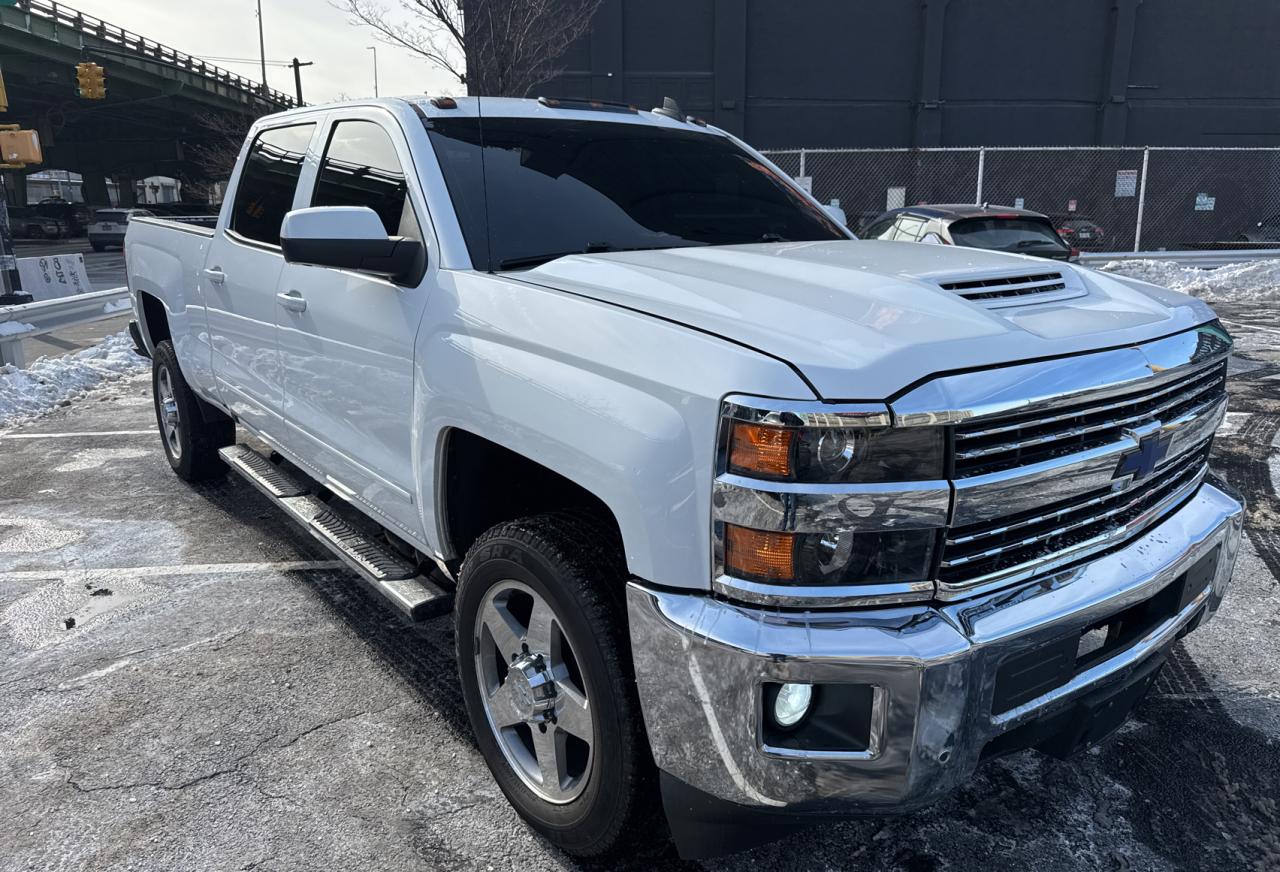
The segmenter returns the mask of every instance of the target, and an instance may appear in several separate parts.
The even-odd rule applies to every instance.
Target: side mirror
[[[380,275],[399,281],[410,281],[420,276],[425,266],[425,248],[418,240],[388,236],[378,215],[368,207],[324,206],[295,210],[286,214],[281,227],[281,246],[286,262],[352,270]]]

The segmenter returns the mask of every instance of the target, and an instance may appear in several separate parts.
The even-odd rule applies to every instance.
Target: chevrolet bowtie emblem
[[[1148,476],[1165,457],[1169,450],[1173,434],[1166,434],[1157,430],[1138,438],[1138,446],[1122,454],[1113,474],[1113,480],[1131,476],[1134,482],[1139,481]]]

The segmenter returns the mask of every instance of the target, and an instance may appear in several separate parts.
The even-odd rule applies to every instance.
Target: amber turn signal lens
[[[729,574],[738,577],[756,578],[774,581],[792,581],[795,576],[794,546],[795,534],[763,531],[727,524],[725,528],[725,566]]]
[[[795,435],[793,430],[770,426],[735,422],[733,426],[729,459],[731,470],[780,477],[789,477],[791,473],[791,446]]]

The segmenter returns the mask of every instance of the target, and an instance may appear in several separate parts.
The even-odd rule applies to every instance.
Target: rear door
[[[221,400],[247,425],[269,439],[282,439],[280,410],[283,398],[275,331],[276,311],[275,288],[284,263],[279,244],[280,229],[284,216],[294,205],[309,144],[318,129],[317,122],[308,122],[264,129],[257,134],[247,153],[222,230],[212,242],[200,282],[207,309],[214,370]]]
[[[289,452],[314,466],[331,488],[348,498],[358,498],[412,537],[421,538],[421,526],[414,501],[412,424],[414,420],[414,345],[426,298],[436,272],[436,246],[406,140],[394,116],[382,109],[351,109],[332,113],[308,206],[367,206],[379,214],[388,235],[418,239],[428,247],[428,277],[408,288],[384,278],[350,270],[288,263],[281,274],[277,290],[282,299],[277,315],[284,385],[284,405]]]

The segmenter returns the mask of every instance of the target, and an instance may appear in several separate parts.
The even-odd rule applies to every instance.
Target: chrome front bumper
[[[906,810],[933,801],[972,776],[990,742],[1018,727],[1063,712],[1088,691],[1124,682],[1186,629],[1214,613],[1230,581],[1241,537],[1243,505],[1219,487],[1205,483],[1185,506],[1124,548],[1086,564],[1016,587],[954,604],[833,611],[790,612],[737,605],[703,595],[662,591],[632,583],[627,593],[634,663],[647,730],[657,765],[667,774],[710,797],[761,810],[806,813]],[[1005,660],[1088,628],[1152,597],[1220,545],[1217,567],[1210,583],[1129,647],[1077,674],[1071,681],[1006,711],[992,712],[997,673]],[[762,728],[762,684],[788,681],[869,685],[874,689],[870,739],[866,749],[808,751],[766,746]]]

